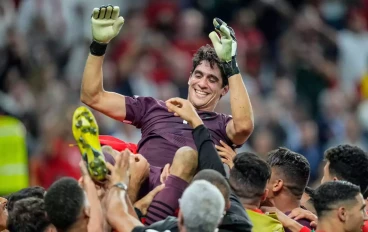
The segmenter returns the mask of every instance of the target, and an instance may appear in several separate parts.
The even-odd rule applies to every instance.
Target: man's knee
[[[188,182],[190,182],[193,177],[196,173],[198,164],[198,155],[197,151],[187,146],[178,149],[174,157],[173,162],[170,169],[170,174],[175,175],[187,181]]]

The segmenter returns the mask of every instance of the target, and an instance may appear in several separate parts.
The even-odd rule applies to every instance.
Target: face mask
[[[323,2],[320,7],[321,13],[324,18],[329,21],[333,21],[340,20],[345,14],[346,10],[346,6],[339,0],[326,0],[328,1],[323,1]]]

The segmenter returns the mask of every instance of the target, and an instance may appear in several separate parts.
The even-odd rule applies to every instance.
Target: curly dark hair
[[[222,87],[224,87],[229,84],[228,83],[228,79],[225,75],[223,71],[223,65],[216,53],[215,49],[209,45],[207,43],[207,45],[200,47],[194,55],[192,61],[193,63],[193,67],[191,72],[193,73],[196,67],[204,60],[209,62],[210,64],[211,69],[212,67],[213,69],[216,64],[219,68],[221,73],[221,77],[223,81]]]
[[[84,206],[85,196],[83,191],[76,180],[72,178],[64,177],[53,183],[47,192],[45,196],[45,205],[47,214],[52,224],[56,227],[58,231],[66,231],[77,222],[78,218],[81,213]]]
[[[330,181],[332,182],[327,182],[323,184],[316,189],[313,194],[313,204],[319,218],[324,216],[324,212],[329,211],[336,208],[345,203],[345,205],[352,205],[355,200],[356,204],[356,195],[360,194],[360,190],[359,186],[358,186],[346,181]]]
[[[33,197],[41,199],[44,199],[45,192],[46,192],[44,188],[39,186],[34,186],[36,187],[30,187],[22,189],[17,192],[13,193],[6,197],[8,201],[7,203],[7,207],[8,211],[12,211],[15,203],[16,202],[20,200],[28,198]]]
[[[7,227],[10,232],[41,232],[46,230],[51,223],[47,217],[47,213],[46,215],[44,200],[34,197],[25,198],[15,202],[12,211],[9,212],[7,223]]]
[[[348,181],[356,185],[360,186],[362,193],[366,193],[368,186],[368,155],[363,150],[356,146],[348,145],[340,145],[326,150],[325,155],[326,160],[329,162],[329,171],[331,175],[335,175],[339,179]]]
[[[310,165],[307,159],[302,155],[292,151],[286,148],[281,147],[268,153],[268,158],[267,163],[273,168],[277,168],[277,170],[281,172],[282,176],[288,184],[286,187],[290,190],[293,195],[299,198],[301,198],[302,195],[309,180],[310,172]]]
[[[234,159],[234,167],[230,171],[230,184],[235,193],[240,197],[251,200],[258,200],[264,193],[267,183],[271,176],[271,168],[266,162],[256,155],[252,153],[248,152],[243,152],[236,155]]]

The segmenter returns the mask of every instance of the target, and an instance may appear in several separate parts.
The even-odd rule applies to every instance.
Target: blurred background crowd
[[[238,62],[253,105],[255,121],[255,129],[249,140],[239,151],[249,150],[261,155],[281,145],[306,156],[311,165],[311,184],[319,180],[324,150],[331,146],[348,143],[368,151],[368,0],[116,0],[0,0],[0,115],[9,115],[20,120],[26,130],[26,141],[30,184],[47,187],[61,176],[79,177],[79,150],[75,146],[71,131],[72,112],[80,103],[79,94],[82,75],[91,40],[90,16],[93,8],[105,4],[118,5],[125,20],[122,32],[109,44],[104,65],[104,89],[127,95],[151,96],[163,100],[176,96],[186,98],[192,55],[201,45],[210,44],[208,34],[212,27],[212,18],[218,17],[229,23],[234,28],[238,42]],[[139,142],[140,131],[131,126],[110,119],[95,111],[101,134],[110,134],[128,142]],[[229,96],[224,96],[217,108],[217,112],[230,114]],[[9,169],[2,168],[0,175],[6,175]],[[5,159],[3,155],[0,160],[4,165]]]

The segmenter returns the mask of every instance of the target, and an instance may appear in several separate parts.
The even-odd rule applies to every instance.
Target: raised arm
[[[233,119],[228,124],[226,128],[227,136],[231,139],[234,144],[239,145],[243,144],[248,138],[253,131],[254,125],[253,113],[251,103],[249,97],[238,68],[236,60],[236,55],[237,43],[233,29],[220,19],[216,18],[213,21],[215,29],[221,36],[221,39],[214,31],[209,34],[211,40],[218,56],[222,60],[223,72],[229,80],[230,97],[231,111]]]
[[[90,52],[85,67],[83,75],[80,98],[82,102],[94,109],[108,116],[121,121],[125,119],[126,115],[125,100],[124,96],[116,93],[105,91],[103,88],[103,75],[102,68],[105,51],[110,40],[114,38],[119,32],[124,23],[124,18],[119,15],[119,7],[110,5],[108,6],[102,6],[93,10],[91,18],[93,41],[90,47]]]

